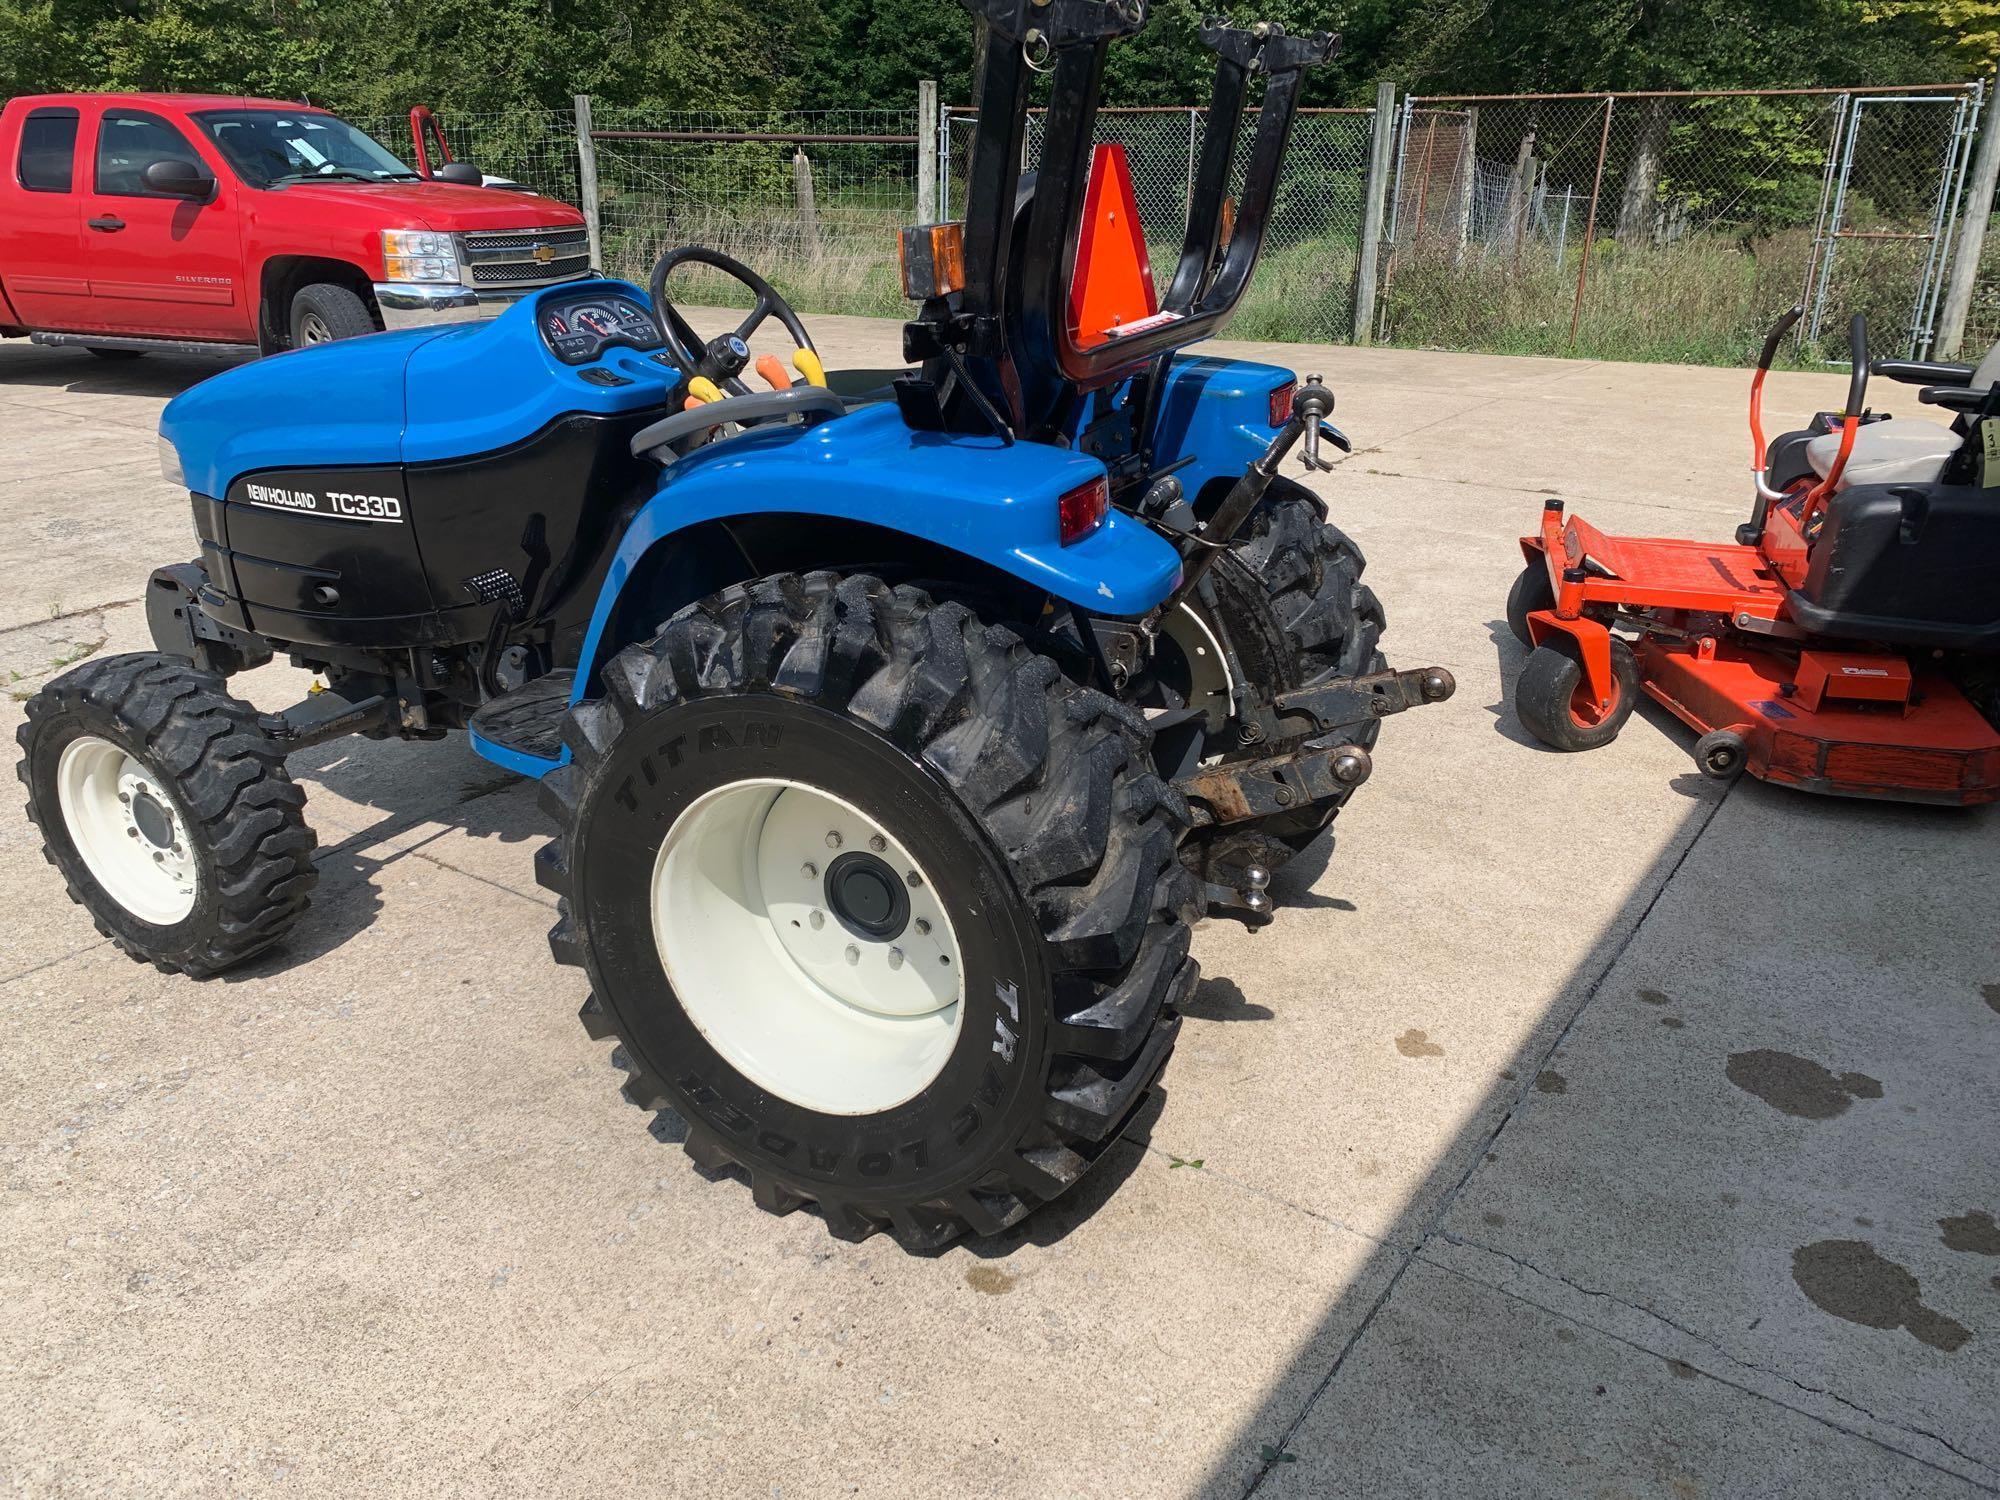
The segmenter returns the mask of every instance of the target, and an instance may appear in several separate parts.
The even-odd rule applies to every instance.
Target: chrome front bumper
[[[375,283],[372,287],[385,330],[395,330],[493,318],[525,297],[564,283],[552,282],[544,286],[478,289],[460,284],[426,283]]]

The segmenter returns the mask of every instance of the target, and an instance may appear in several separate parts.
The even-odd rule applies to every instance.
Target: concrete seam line
[[[1940,1434],[1883,1417],[1835,1391],[1800,1381],[1782,1370],[1740,1358],[1712,1338],[1649,1307],[1579,1283],[1498,1248],[1442,1231],[1434,1237],[1459,1247],[1507,1261],[1534,1276],[1643,1315],[1708,1348],[1737,1369],[1767,1375],[1806,1394],[1822,1396],[1897,1434],[1931,1441],[1984,1473],[1995,1473],[1991,1462],[1965,1451]],[[1876,1435],[1843,1425],[1825,1416],[1704,1368],[1698,1373],[1824,1425],[1998,1494],[2000,1488],[1883,1441]],[[1619,1332],[1537,1300],[1510,1286],[1484,1280],[1464,1269],[1425,1257],[1427,1266],[1581,1326],[1642,1353],[1664,1359],[1670,1357]]]
[[[136,597],[86,606],[15,625],[0,626],[0,638],[24,631],[129,607],[142,602]]]
[[[1293,1211],[1377,1245],[1389,1248],[1397,1248],[1392,1241],[1325,1213],[1239,1179],[1226,1172],[1203,1165],[1198,1176],[1212,1177],[1238,1190],[1289,1211]],[[1162,1157],[1170,1162],[1182,1159],[1149,1141],[1141,1147],[1145,1153]]]
[[[109,946],[108,942],[101,940],[71,951],[37,963],[17,973],[0,980],[0,988],[4,988],[44,970],[57,966],[82,955]]]
[[[1521,1069],[1524,1079],[1498,1124],[1488,1133],[1458,1181],[1442,1195],[1413,1248],[1406,1253],[1389,1280],[1340,1349],[1325,1376],[1314,1387],[1274,1448],[1283,1452],[1303,1425],[1308,1414],[1336,1379],[1345,1362],[1396,1289],[1410,1265],[1433,1234],[1533,1086],[1533,1080],[1568,1035],[1579,1015],[1593,1002],[1602,983],[1637,936],[1676,875],[1734,789],[1732,781],[1711,806],[1623,939],[1616,945],[1534,1067]],[[1242,1496],[1248,1500],[1275,1468],[1276,1458],[1261,1464]]]

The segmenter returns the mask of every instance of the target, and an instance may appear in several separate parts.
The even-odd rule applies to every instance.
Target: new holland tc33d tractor
[[[1368,771],[1381,717],[1452,693],[1445,670],[1387,671],[1361,554],[1279,466],[1295,446],[1317,468],[1333,395],[1272,366],[1176,355],[1230,316],[1257,261],[1304,71],[1332,55],[1334,37],[1209,24],[1216,83],[1177,269],[1156,299],[1121,157],[1091,140],[1107,45],[1144,24],[1144,0],[966,0],[978,20],[977,127],[963,221],[903,233],[907,369],[825,374],[799,315],[750,268],[699,246],[670,252],[642,291],[607,279],[550,288],[487,324],[385,334],[279,356],[220,375],[176,398],[162,418],[163,462],[191,493],[201,559],[154,572],[146,595],[157,652],[89,663],[29,703],[21,769],[49,857],[106,934],[137,958],[200,977],[274,944],[306,906],[314,846],[286,753],[343,734],[422,740],[464,728],[479,755],[539,781],[560,830],[536,872],[562,899],[554,955],[589,972],[585,1028],[615,1042],[633,1104],[679,1112],[697,1165],[741,1172],[767,1210],[814,1204],[838,1237],[888,1230],[913,1250],[1003,1228],[1069,1187],[1117,1136],[1164,1063],[1195,976],[1188,927],[1211,904],[1262,914],[1270,869],[1315,842]],[[694,261],[741,281],[755,306],[734,332],[704,342],[667,297],[671,272]],[[296,708],[260,716],[225,681],[279,653],[324,679]],[[1050,75],[1039,171],[1022,170],[1031,83]],[[800,380],[744,342],[771,318],[791,336]],[[1228,195],[1247,91],[1265,82],[1238,197]]]

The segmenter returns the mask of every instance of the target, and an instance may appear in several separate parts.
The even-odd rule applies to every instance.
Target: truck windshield
[[[251,185],[262,187],[307,180],[416,181],[420,176],[363,132],[332,115],[247,109],[201,112],[193,115],[234,169]]]

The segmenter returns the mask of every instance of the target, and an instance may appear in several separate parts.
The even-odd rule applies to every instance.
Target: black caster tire
[[[148,653],[103,658],[64,674],[31,698],[17,735],[28,816],[42,835],[44,856],[63,875],[70,897],[89,912],[98,930],[130,956],[165,971],[206,978],[235,966],[276,944],[305,912],[316,878],[313,833],[304,820],[304,795],[287,773],[282,752],[249,705],[229,695],[224,679],[174,657]]]
[[[1277,692],[1384,670],[1387,664],[1378,644],[1387,622],[1373,590],[1361,581],[1367,564],[1359,547],[1327,519],[1324,504],[1303,485],[1282,477],[1274,481],[1227,554],[1211,570],[1195,606],[1220,615],[1244,676]],[[1271,872],[1325,837],[1348,794],[1256,820],[1198,828],[1182,845],[1182,861],[1201,879],[1229,889],[1262,889]],[[1340,728],[1325,741],[1375,747],[1381,722],[1372,718]],[[1223,760],[1252,760],[1271,753],[1268,746],[1246,744],[1228,748]]]
[[[1175,859],[1187,806],[1152,770],[1143,716],[1074,681],[1004,628],[986,626],[964,607],[865,577],[818,574],[761,578],[681,611],[655,640],[625,649],[604,671],[605,697],[577,706],[564,727],[573,760],[541,783],[562,832],[537,858],[538,877],[563,899],[550,943],[559,962],[585,967],[593,989],[581,1016],[592,1037],[616,1040],[630,1103],[682,1116],[687,1152],[704,1171],[745,1175],[757,1205],[780,1214],[814,1202],[834,1236],[857,1240],[887,1230],[909,1251],[931,1253],[965,1233],[995,1234],[1068,1189],[1119,1135],[1167,1058],[1198,969],[1187,953],[1199,892]]]
[[[1533,649],[1535,645],[1528,624],[1528,616],[1533,613],[1555,608],[1555,596],[1548,577],[1546,563],[1538,558],[1526,566],[1511,586],[1506,605],[1506,619],[1510,631],[1523,646]]]
[[[368,334],[379,330],[366,301],[349,288],[332,283],[315,283],[300,289],[293,297],[288,316],[289,346],[295,349]]]
[[[1744,769],[1747,759],[1747,747],[1739,734],[1727,729],[1716,729],[1703,734],[1696,742],[1693,753],[1698,769],[1705,778],[1726,782],[1735,779]]]
[[[1639,668],[1630,646],[1614,636],[1609,646],[1616,694],[1609,706],[1582,703],[1583,672],[1580,648],[1570,636],[1558,636],[1532,650],[1515,684],[1515,709],[1520,722],[1539,740],[1554,749],[1570,752],[1599,748],[1615,739],[1636,706],[1640,690]]]

